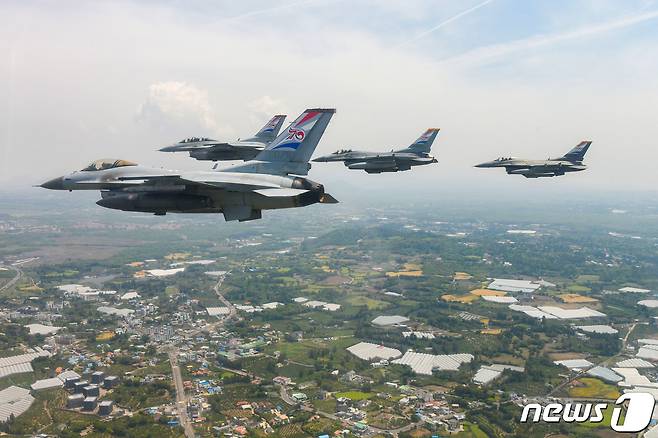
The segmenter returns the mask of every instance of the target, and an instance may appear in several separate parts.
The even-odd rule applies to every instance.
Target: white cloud
[[[138,120],[146,122],[158,128],[162,128],[172,124],[193,130],[200,129],[215,135],[220,134],[215,115],[209,100],[207,91],[200,89],[193,85],[185,82],[171,81],[153,83],[148,88],[148,94],[145,101],[140,106],[137,113]]]
[[[256,119],[264,122],[265,120],[270,118],[276,114],[286,114],[286,107],[280,99],[275,99],[268,95],[264,95],[255,99],[248,103],[248,107]],[[293,113],[288,115],[294,117]]]
[[[221,140],[252,134],[275,112],[284,112],[294,119],[304,108],[320,106],[338,109],[316,153],[327,153],[342,147],[386,150],[411,143],[428,126],[443,128],[434,148],[440,163],[400,174],[375,176],[346,171],[342,165],[314,165],[310,178],[325,182],[325,178],[339,181],[332,194],[358,184],[429,190],[472,187],[593,188],[616,186],[650,188],[658,184],[654,163],[658,158],[653,140],[658,134],[653,115],[658,102],[658,79],[655,75],[658,45],[647,40],[640,46],[567,54],[558,51],[523,65],[512,58],[505,69],[464,71],[463,67],[437,62],[427,52],[390,48],[390,39],[323,18],[316,6],[295,9],[289,23],[263,13],[251,17],[248,27],[228,23],[209,26],[190,20],[186,9],[148,3],[74,2],[56,6],[23,9],[22,2],[11,6],[22,10],[19,18],[31,31],[19,34],[0,26],[0,45],[10,42],[13,54],[11,70],[0,68],[0,96],[11,95],[11,105],[0,105],[0,138],[6,163],[27,163],[23,166],[8,166],[0,175],[0,182],[31,184],[80,167],[95,158],[110,156],[166,167],[207,169],[208,163],[193,161],[182,154],[162,154],[156,149],[190,135],[212,135]],[[591,165],[587,172],[549,181],[525,181],[499,172],[473,169],[471,165],[506,154],[541,158],[562,153],[586,136],[595,140],[585,162]],[[496,7],[480,8],[478,14],[498,9],[504,2],[495,2]],[[4,11],[8,4],[0,2],[0,16],[16,16]],[[631,25],[628,20],[599,30]],[[415,35],[414,28],[404,30],[406,35]],[[142,122],[136,124],[135,108]]]

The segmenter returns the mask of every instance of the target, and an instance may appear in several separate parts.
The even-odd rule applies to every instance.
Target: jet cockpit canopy
[[[198,138],[200,137],[190,137],[192,138],[187,138],[180,141],[179,143],[190,143],[206,141],[213,141],[212,139],[204,137]]]
[[[100,159],[91,163],[80,171],[97,171],[104,170],[121,167],[133,166],[137,166],[137,163],[125,160],[107,159]]]

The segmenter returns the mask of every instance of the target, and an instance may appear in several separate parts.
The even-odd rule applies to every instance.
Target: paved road
[[[279,387],[279,394],[282,400],[286,403],[292,406],[297,405],[297,401],[292,398],[288,393],[284,385],[278,385]]]
[[[214,287],[214,290],[217,296],[221,303],[229,309],[229,314],[225,316],[219,321],[218,325],[223,325],[227,321],[236,318],[237,314],[237,310],[233,304],[228,301],[220,291],[220,289],[224,281],[226,275],[231,274],[228,272],[224,275],[219,277],[218,281]]]
[[[195,434],[187,411],[188,401],[187,397],[185,394],[181,372],[177,362],[177,350],[172,348],[169,352],[169,358],[171,365],[173,378],[176,390],[176,404],[180,423],[184,430],[185,436],[188,438],[194,438]]]
[[[18,268],[14,266],[9,265],[7,266],[0,266],[1,267],[10,269],[14,271],[15,271],[15,276],[4,285],[0,288],[0,292],[1,292],[8,289],[18,282],[22,275],[22,271]]]

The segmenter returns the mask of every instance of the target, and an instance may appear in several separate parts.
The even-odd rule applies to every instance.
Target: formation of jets
[[[190,157],[200,160],[217,161],[240,160],[245,162],[211,170],[186,172],[142,166],[130,161],[117,159],[100,159],[81,170],[44,182],[40,187],[55,190],[100,190],[101,199],[96,203],[103,207],[126,211],[146,212],[161,215],[168,213],[222,213],[226,221],[247,221],[262,218],[262,210],[300,207],[318,203],[338,203],[336,199],[326,192],[323,185],[306,178],[311,167],[310,160],[336,109],[315,108],[306,110],[280,133],[286,115],[276,115],[252,137],[231,142],[222,142],[207,138],[192,137],[159,150],[165,152],[188,152]],[[430,155],[431,147],[439,132],[438,128],[429,128],[414,142],[405,148],[388,152],[370,152],[343,150],[312,160],[316,162],[341,161],[349,169],[375,173],[407,171],[414,166],[436,163],[437,159]],[[516,174],[531,178],[559,176],[565,173],[586,170],[583,160],[591,142],[583,141],[562,157],[544,160],[528,160],[513,158],[502,158],[474,166],[481,168],[504,167],[508,174]]]

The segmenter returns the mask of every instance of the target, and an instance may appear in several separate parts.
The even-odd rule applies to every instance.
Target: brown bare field
[[[565,303],[587,303],[598,302],[598,300],[594,298],[581,295],[577,294],[563,294],[558,297]]]
[[[506,292],[502,291],[498,291],[487,289],[477,289],[470,291],[470,293],[471,294],[478,296],[505,296]]]
[[[478,299],[479,299],[479,297],[475,295],[466,295],[460,296],[448,294],[446,295],[441,296],[441,299],[447,302],[457,302],[465,304],[468,304]]]

